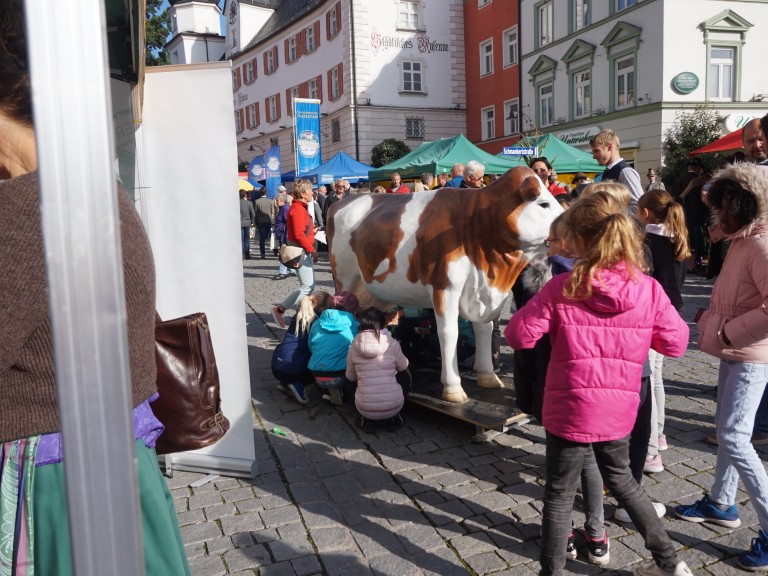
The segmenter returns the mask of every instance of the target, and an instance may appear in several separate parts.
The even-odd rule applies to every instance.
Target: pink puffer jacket
[[[358,412],[364,417],[371,420],[383,420],[396,416],[403,407],[404,399],[402,389],[396,380],[396,373],[408,368],[408,360],[403,353],[399,344],[387,330],[381,330],[378,340],[374,331],[367,330],[359,333],[355,338],[348,353],[346,375],[349,380],[356,381],[358,385],[355,395],[355,402]]]
[[[631,278],[624,264],[601,270],[592,284],[593,295],[585,300],[575,300],[564,297],[563,287],[570,274],[562,274],[555,277],[519,311],[512,316],[505,331],[506,340],[515,349],[532,348],[538,339],[549,332],[552,348],[552,353],[547,372],[543,401],[543,424],[550,433],[575,442],[586,443],[616,440],[626,437],[633,427],[637,414],[642,366],[650,347],[667,356],[678,357],[684,354],[688,343],[689,329],[672,305],[658,282],[638,271]]]

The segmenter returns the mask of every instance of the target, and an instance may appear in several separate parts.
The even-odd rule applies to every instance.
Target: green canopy
[[[590,153],[578,149],[565,143],[552,134],[544,134],[538,137],[527,137],[517,143],[514,147],[518,148],[525,147],[538,147],[538,154],[547,158],[550,163],[558,174],[581,172],[602,173],[604,167],[600,166],[592,157]],[[502,154],[497,154],[497,158],[507,158],[516,165],[523,165],[524,159],[520,156],[506,156]]]
[[[418,177],[425,173],[437,174],[443,172],[450,172],[451,167],[457,163],[465,164],[471,160],[476,160],[485,165],[485,174],[503,174],[511,168],[518,165],[516,162],[494,156],[484,151],[473,144],[462,134],[452,138],[444,138],[428,143],[423,143],[405,156],[389,164],[370,171],[368,176],[370,181],[385,180],[389,179],[392,173],[398,172],[404,180]]]

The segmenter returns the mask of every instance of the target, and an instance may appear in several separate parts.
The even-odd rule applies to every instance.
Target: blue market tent
[[[590,173],[601,173],[605,169],[595,161],[590,153],[578,149],[565,143],[552,134],[544,134],[538,137],[526,137],[511,148],[522,148],[537,147],[539,156],[545,156],[558,174],[581,172]],[[516,165],[524,165],[525,161],[522,156],[511,156],[501,153],[496,156],[517,163]]]
[[[312,170],[303,174],[301,177],[309,180],[314,184],[320,185],[332,183],[337,179],[342,178],[354,184],[362,180],[368,180],[368,171],[373,168],[356,160],[344,152],[340,151],[324,163]],[[295,171],[291,171],[282,175],[282,181],[287,182],[294,181],[296,177]]]

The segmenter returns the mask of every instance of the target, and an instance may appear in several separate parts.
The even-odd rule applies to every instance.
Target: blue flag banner
[[[255,186],[257,186],[259,181],[265,180],[265,167],[264,156],[260,155],[253,158],[250,163],[248,180]]]
[[[277,190],[281,183],[280,146],[275,146],[267,150],[265,157],[265,173],[267,193],[268,198],[273,199],[277,194]]]
[[[320,100],[295,98],[293,101],[294,105],[294,134],[296,161],[296,176],[300,177],[321,164]]]

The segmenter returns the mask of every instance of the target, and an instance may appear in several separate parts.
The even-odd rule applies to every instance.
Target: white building
[[[742,126],[749,118],[763,116],[768,108],[768,77],[765,73],[765,41],[768,34],[768,2],[764,0],[522,0],[520,21],[529,23],[521,37],[522,80],[521,85],[523,128],[529,130],[536,126],[543,132],[552,132],[574,145],[588,149],[589,137],[604,127],[614,129],[622,140],[622,156],[644,175],[648,168],[657,169],[662,164],[664,131],[674,122],[676,113],[705,104],[727,117],[723,130],[730,132]]]
[[[218,0],[169,0],[169,11],[171,30],[171,37],[167,44],[167,49],[170,56],[171,64],[186,64],[204,62],[212,62],[221,60],[225,51],[225,38],[221,33],[221,25],[220,21],[221,13]]]
[[[464,133],[466,122],[462,1],[392,0],[373,2],[366,0],[227,0],[225,8],[227,23],[227,57],[232,59],[235,118],[240,159],[248,161],[276,142],[281,146],[282,171],[295,168],[292,139],[292,97],[320,98],[323,162],[341,150],[369,164],[371,148],[386,138],[398,138],[413,147],[425,141]]]

